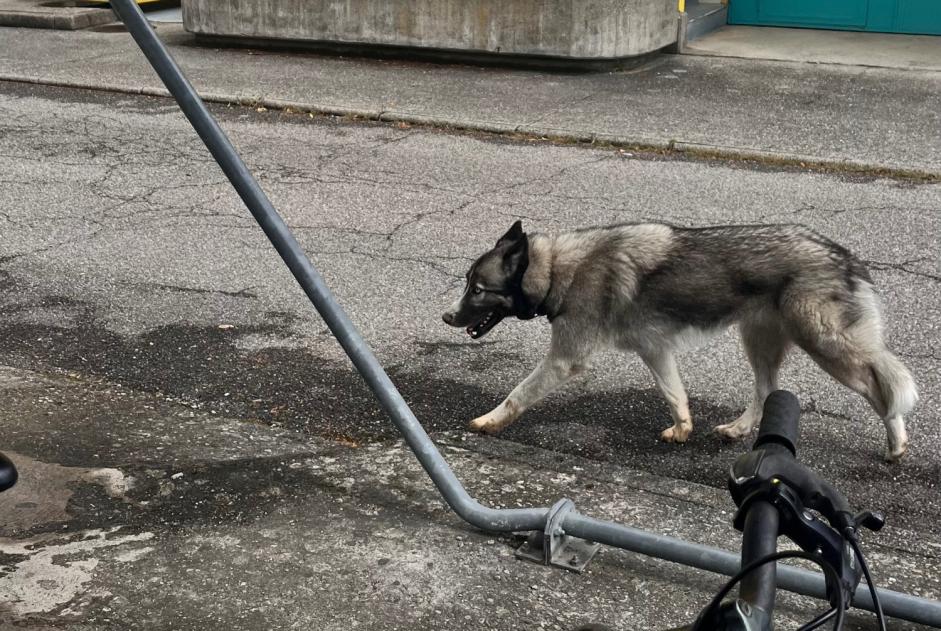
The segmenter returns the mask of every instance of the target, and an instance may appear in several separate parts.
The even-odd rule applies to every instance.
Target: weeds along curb
[[[268,98],[251,94],[237,95],[206,92],[199,95],[207,103],[239,106],[349,120],[408,125],[434,130],[491,135],[517,141],[587,146],[643,152],[695,160],[749,163],[768,167],[789,168],[843,175],[904,180],[919,183],[941,183],[941,172],[915,168],[767,150],[689,142],[638,135],[599,134],[483,120],[462,120],[418,114],[395,110],[369,110]],[[37,76],[0,74],[0,81],[4,81],[46,86],[170,98],[170,94],[166,89],[146,86],[135,88],[112,83],[56,80],[49,80]]]

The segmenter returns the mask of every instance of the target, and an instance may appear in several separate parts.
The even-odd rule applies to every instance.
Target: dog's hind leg
[[[862,284],[852,297],[854,301],[850,312],[844,313],[846,307],[841,305],[832,309],[816,308],[817,319],[798,321],[801,333],[797,342],[822,368],[842,384],[863,396],[883,421],[887,434],[886,461],[896,462],[906,453],[908,442],[903,416],[911,411],[918,399],[917,391],[912,376],[902,363],[886,348],[883,341],[881,317],[875,297],[869,284]],[[852,315],[852,322],[847,326],[842,325],[848,318]]]
[[[753,398],[742,415],[734,421],[716,427],[715,431],[724,437],[733,440],[742,438],[750,434],[760,421],[765,400],[770,393],[777,389],[778,372],[790,344],[789,340],[779,323],[770,321],[746,320],[741,323],[740,328],[741,337],[748,360],[754,372],[755,385]]]
[[[807,348],[808,352],[819,365],[839,382],[863,396],[882,419],[887,432],[887,448],[884,455],[886,461],[895,462],[901,459],[907,450],[908,438],[903,417],[913,407],[917,397],[911,376],[898,359],[887,350],[882,350],[872,361],[850,355],[824,357],[814,348]]]
[[[881,414],[887,433],[887,449],[884,456],[887,461],[894,462],[900,459],[907,451],[908,437],[905,427],[903,416],[911,411],[918,399],[917,389],[911,374],[898,358],[885,348],[876,353],[870,365],[870,370],[875,380],[885,405],[885,410]]]
[[[488,413],[471,421],[469,428],[474,431],[480,431],[486,433],[497,433],[519,418],[525,410],[539,401],[551,392],[584,370],[591,353],[589,348],[582,347],[575,350],[568,349],[564,337],[553,330],[552,346],[549,353],[538,365],[535,370],[518,385],[513,390],[502,403]]]
[[[664,430],[661,434],[661,440],[668,442],[685,443],[693,428],[686,392],[680,377],[674,356],[669,350],[662,349],[639,351],[641,358],[651,372],[658,387],[669,405],[674,425]]]

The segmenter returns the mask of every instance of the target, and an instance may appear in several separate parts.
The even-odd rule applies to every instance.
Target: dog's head
[[[522,279],[529,262],[528,238],[524,232],[520,221],[516,221],[508,231],[500,238],[495,247],[476,260],[466,275],[467,282],[463,294],[443,315],[444,322],[455,327],[465,327],[468,334],[475,339],[482,337],[504,318],[509,315],[526,316],[522,311],[521,303],[525,301],[522,291]]]

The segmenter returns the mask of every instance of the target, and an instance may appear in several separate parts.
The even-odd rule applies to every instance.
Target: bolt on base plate
[[[515,553],[518,558],[579,572],[583,570],[600,548],[600,544],[566,535],[561,527],[565,514],[574,509],[574,505],[570,500],[562,499],[551,508],[544,532],[534,531]]]

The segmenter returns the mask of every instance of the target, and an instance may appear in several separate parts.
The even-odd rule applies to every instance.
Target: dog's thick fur
[[[496,433],[517,419],[525,410],[585,368],[593,352],[608,346],[639,353],[669,404],[674,423],[660,435],[667,442],[685,442],[693,428],[685,392],[673,354],[708,334],[737,323],[755,378],[755,392],[746,410],[738,419],[715,428],[727,438],[741,438],[757,427],[766,395],[776,389],[779,366],[791,344],[799,346],[836,380],[862,395],[882,418],[887,431],[886,459],[894,461],[904,456],[908,441],[903,419],[918,399],[910,371],[885,347],[878,299],[865,266],[846,249],[800,225],[728,226],[691,229],[659,224],[630,224],[574,231],[554,236],[524,233],[519,221],[469,269],[464,293],[443,316],[447,324],[465,328],[474,339],[483,336],[506,315],[526,319],[545,314],[552,323],[551,350],[530,375],[495,409],[471,422],[471,429]]]

